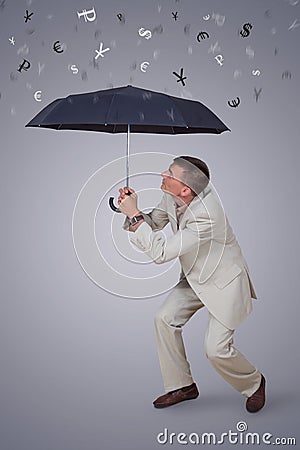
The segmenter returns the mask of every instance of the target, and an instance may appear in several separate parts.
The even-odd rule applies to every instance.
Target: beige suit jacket
[[[257,298],[250,276],[248,267],[218,197],[209,183],[202,193],[193,199],[184,213],[178,226],[175,208],[175,203],[172,195],[164,192],[161,202],[149,213],[142,213],[145,220],[135,232],[130,232],[130,241],[152,259],[157,264],[165,263],[178,257],[182,268],[182,276],[185,276],[190,286],[212,314],[229,329],[235,329],[252,310],[252,303],[251,298]],[[168,238],[162,230],[169,222],[175,235]],[[130,221],[126,218],[122,228],[128,230]]]

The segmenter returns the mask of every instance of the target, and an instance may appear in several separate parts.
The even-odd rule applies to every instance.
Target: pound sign
[[[25,59],[23,59],[23,62],[22,62],[17,70],[21,73],[22,69],[23,70],[27,71],[30,67],[31,65],[29,61]],[[26,66],[25,68],[25,64],[27,64]]]
[[[222,66],[223,64],[224,59],[222,55],[219,55],[215,56],[215,58],[219,65]]]
[[[81,18],[79,17],[84,16],[84,18],[85,22],[89,21],[90,22],[94,21],[96,18],[96,13],[94,8],[94,6],[92,10],[86,11],[86,9],[83,9],[80,13],[77,11],[78,18]],[[90,14],[94,14],[93,15],[92,17],[87,16]]]

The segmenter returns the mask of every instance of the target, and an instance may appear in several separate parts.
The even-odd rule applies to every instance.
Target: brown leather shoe
[[[260,386],[256,392],[246,400],[246,407],[247,411],[252,413],[255,412],[259,411],[264,406],[265,402],[265,388],[266,382],[265,378],[261,373],[261,381]]]
[[[153,403],[155,408],[162,408],[170,406],[183,401],[197,398],[199,396],[199,392],[195,383],[192,383],[191,385],[177,389],[178,390],[171,391],[157,398]]]

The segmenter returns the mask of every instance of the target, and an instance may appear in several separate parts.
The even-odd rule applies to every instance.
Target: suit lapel
[[[179,227],[181,230],[181,225],[182,223],[182,226],[189,216],[193,217],[193,214],[195,210],[201,206],[202,202],[202,201],[211,191],[210,185],[208,183],[208,186],[197,196],[192,200],[182,216]],[[175,215],[176,217],[176,212]]]
[[[181,219],[180,224],[184,225],[184,221],[190,216],[188,215],[193,216],[193,212],[200,207],[203,198],[205,198],[211,191],[210,183],[198,196],[193,199],[185,211]],[[178,227],[177,224],[176,205],[174,200],[171,194],[166,193],[167,199],[167,211],[172,230],[175,234],[181,226]]]
[[[167,211],[169,218],[169,222],[170,220],[171,227],[174,233],[176,233],[178,229],[177,226],[177,220],[175,203],[171,194],[166,194],[168,203]]]

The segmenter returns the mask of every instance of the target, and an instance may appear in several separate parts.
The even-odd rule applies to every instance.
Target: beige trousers
[[[195,312],[204,306],[204,305],[189,285],[185,277],[172,290],[165,301],[159,309],[155,318],[155,326],[158,349],[158,353],[165,391],[168,392],[192,384],[193,380],[182,337],[182,328]],[[206,355],[217,372],[238,391],[247,397],[251,396],[260,386],[261,374],[233,345],[233,337],[234,331],[227,328],[209,313],[209,320],[205,338],[205,349]]]

